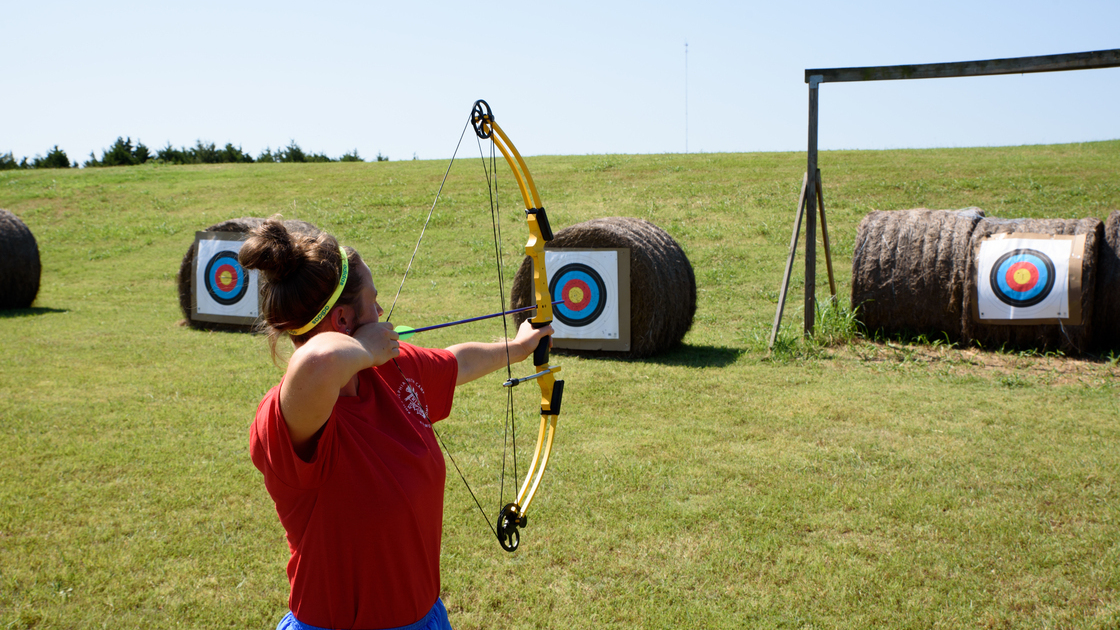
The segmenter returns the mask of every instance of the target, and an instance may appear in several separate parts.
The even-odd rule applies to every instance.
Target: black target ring
[[[207,264],[204,276],[204,284],[208,293],[214,301],[221,305],[228,306],[238,303],[245,295],[249,285],[247,272],[239,263],[236,252],[226,250],[216,253]]]
[[[582,263],[570,263],[563,266],[554,273],[549,285],[549,292],[554,302],[561,301],[561,304],[556,304],[553,309],[553,316],[565,325],[575,328],[587,326],[596,321],[606,307],[608,294],[606,285],[601,276],[594,268]]]

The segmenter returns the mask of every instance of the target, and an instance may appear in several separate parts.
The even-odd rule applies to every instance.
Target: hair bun
[[[269,282],[279,283],[300,269],[307,261],[307,253],[298,246],[296,240],[299,235],[292,234],[280,220],[271,217],[258,227],[253,229],[240,251],[239,260],[244,267],[261,271]]]

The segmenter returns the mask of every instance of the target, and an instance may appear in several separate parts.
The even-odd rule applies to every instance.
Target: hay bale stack
[[[1095,218],[1075,219],[1001,219],[985,218],[978,223],[973,233],[969,250],[964,301],[964,323],[963,330],[965,338],[988,348],[1010,347],[1014,348],[1059,349],[1068,354],[1079,354],[1088,350],[1093,340],[1092,336],[1098,251],[1098,244],[1102,240],[1103,226],[1100,220]],[[977,292],[976,268],[981,240],[993,234],[1028,233],[1052,235],[1086,235],[1084,257],[1082,267],[1081,324],[1018,324],[1014,325],[985,323],[973,315]]]
[[[253,327],[248,326],[192,319],[192,299],[194,294],[193,279],[193,266],[197,248],[193,240],[181,262],[177,280],[180,306],[185,318],[185,323],[195,328],[211,330],[248,331]],[[201,231],[214,232],[230,232],[245,233],[262,224],[266,219],[253,217],[247,217],[228,220],[206,227]],[[283,222],[289,231],[315,234],[319,232],[318,228],[311,223],[295,220],[287,220]]]
[[[591,220],[560,230],[547,245],[545,249],[580,248],[630,248],[630,320],[631,342],[629,351],[556,349],[557,351],[585,356],[607,356],[623,358],[642,358],[651,356],[676,346],[691,327],[696,309],[696,286],[694,272],[683,250],[664,230],[646,220],[626,217],[612,217]],[[532,259],[526,256],[513,281],[511,292],[511,309],[533,304]],[[518,325],[530,315],[517,313],[515,320]]]
[[[897,211],[874,211],[867,215],[858,226],[852,266],[852,306],[858,309],[858,318],[867,330],[889,335],[906,334],[925,334],[957,341],[961,339],[966,264],[972,231],[984,215],[978,207],[959,210],[914,209]]]
[[[41,262],[36,240],[27,226],[11,212],[0,208],[0,309],[23,309],[30,308],[36,297],[40,286],[41,272]]]
[[[1103,239],[1099,242],[1096,290],[1094,303],[1093,324],[1094,345],[1100,350],[1120,350],[1120,211],[1113,211],[1106,220],[1103,230]]]

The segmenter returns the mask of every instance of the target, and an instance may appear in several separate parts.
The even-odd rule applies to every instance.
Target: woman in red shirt
[[[275,504],[289,544],[290,611],[277,628],[450,628],[440,596],[439,566],[445,473],[444,460],[431,425],[449,415],[455,386],[491,373],[511,362],[523,361],[553,328],[533,329],[526,321],[511,342],[458,344],[442,350],[420,348],[400,342],[390,323],[378,321],[383,314],[369,268],[354,249],[340,248],[335,238],[323,232],[313,236],[288,231],[280,220],[271,219],[252,231],[238,257],[244,267],[261,271],[263,316],[275,361],[277,341],[286,333],[295,347],[280,383],[263,397],[251,429],[250,454]]]

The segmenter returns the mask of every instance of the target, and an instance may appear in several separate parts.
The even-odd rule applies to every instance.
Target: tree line
[[[170,143],[164,148],[153,152],[139,140],[134,145],[130,138],[119,137],[111,147],[103,150],[99,160],[92,151],[89,158],[81,164],[85,167],[124,166],[148,163],[179,164],[262,163],[354,162],[364,162],[356,149],[336,159],[322,153],[306,152],[293,140],[285,147],[273,151],[268,146],[255,158],[229,142],[221,149],[213,143],[205,143],[198,139],[194,147],[174,148]],[[54,168],[79,168],[79,162],[70,160],[65,152],[56,145],[43,156],[36,155],[31,161],[26,156],[17,161],[11,152],[0,154],[0,170]],[[376,162],[389,161],[388,157],[378,152]]]

